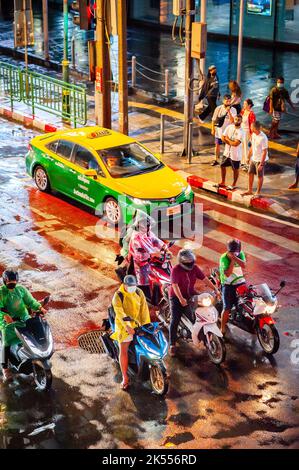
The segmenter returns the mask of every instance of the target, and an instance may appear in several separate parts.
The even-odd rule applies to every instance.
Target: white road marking
[[[105,246],[101,246],[100,242],[96,243],[86,240],[80,236],[65,230],[60,230],[49,233],[51,237],[60,241],[66,244],[67,246],[89,255],[91,258],[95,259],[100,262],[104,262],[110,265],[115,267],[115,254],[107,249]]]
[[[241,238],[242,246],[247,253],[266,262],[270,261],[276,261],[281,259],[280,255],[275,254],[263,249],[245,242]],[[226,244],[229,239],[232,237],[220,231],[213,230],[211,231],[207,231],[204,236],[212,239],[221,243]]]
[[[221,223],[248,233],[250,235],[256,236],[266,241],[277,245],[294,252],[299,253],[299,243],[284,237],[276,234],[268,230],[255,226],[243,221],[219,212],[214,210],[206,211],[204,213],[214,220]]]

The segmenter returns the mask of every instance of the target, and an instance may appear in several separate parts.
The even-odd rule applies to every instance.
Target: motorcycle
[[[232,308],[229,318],[229,323],[249,333],[256,335],[263,350],[268,354],[274,354],[278,351],[280,343],[279,334],[275,326],[275,320],[271,317],[277,310],[278,306],[277,295],[286,285],[285,281],[281,281],[279,289],[274,294],[266,283],[248,286],[243,284],[237,287],[237,291],[238,301],[237,306]],[[216,271],[211,274],[214,278],[213,282],[218,283],[218,272]],[[219,314],[222,310],[221,302],[218,306]]]
[[[156,306],[160,303],[164,296],[164,288],[170,284],[170,278],[172,266],[171,261],[171,255],[168,251],[175,243],[175,241],[171,241],[163,247],[160,251],[160,257],[154,257],[149,259],[150,265],[149,281],[150,293],[150,298],[147,298],[147,300],[151,305]],[[134,274],[133,260],[131,258],[126,260],[127,262],[125,268],[120,268],[116,269],[116,273],[121,281],[122,282],[126,274]],[[144,252],[144,248],[139,248],[138,251]],[[116,261],[120,258],[118,254]]]
[[[194,297],[190,303],[191,313],[191,318],[189,318],[185,315],[183,315],[179,324],[177,333],[179,338],[189,342],[193,342],[194,346],[199,346],[202,341],[207,350],[209,358],[214,364],[219,365],[225,360],[226,354],[226,350],[222,334],[217,324],[218,318],[218,312],[213,304],[215,299],[210,293],[202,293]],[[165,326],[169,329],[170,325],[170,313],[169,302],[164,303],[158,314],[158,318],[163,322]]]
[[[128,352],[129,364],[129,373],[139,378],[144,382],[150,381],[153,392],[158,395],[163,396],[167,393],[169,385],[164,359],[168,350],[168,344],[161,329],[161,325],[157,322],[151,323],[141,326],[135,322],[137,326],[135,329],[133,340],[130,344]],[[114,312],[110,307],[109,312],[109,318],[104,320],[103,324],[106,330],[101,337],[103,347],[105,351],[115,362],[119,363],[119,346],[116,340],[111,339],[111,335],[115,329],[115,316]],[[125,317],[124,321],[130,322],[134,321],[129,317]]]
[[[49,391],[52,385],[52,377],[51,364],[49,360],[53,354],[54,350],[54,344],[50,326],[42,316],[40,311],[36,311],[32,317],[24,322],[16,321],[10,324],[10,328],[14,328],[16,334],[21,343],[10,346],[9,355],[9,367],[13,372],[18,374],[33,375],[34,380],[37,388],[42,391]],[[43,308],[49,301],[50,297],[47,297],[40,303]]]

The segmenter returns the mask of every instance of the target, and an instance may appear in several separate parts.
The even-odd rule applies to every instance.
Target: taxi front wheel
[[[115,226],[120,224],[122,216],[120,207],[117,202],[114,198],[109,198],[105,201],[104,208],[104,215],[107,221],[111,224]]]
[[[46,172],[43,167],[39,166],[37,166],[34,171],[34,177],[35,183],[37,187],[40,191],[46,192],[50,191],[50,184],[48,176]]]

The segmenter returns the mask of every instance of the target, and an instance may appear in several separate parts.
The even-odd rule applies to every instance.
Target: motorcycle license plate
[[[178,206],[169,207],[167,210],[167,216],[176,215],[174,214],[179,214],[181,210],[181,209],[180,205],[176,205]]]

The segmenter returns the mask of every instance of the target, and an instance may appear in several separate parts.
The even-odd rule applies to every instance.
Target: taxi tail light
[[[31,144],[28,144],[28,150],[31,151],[32,149],[32,148]]]

